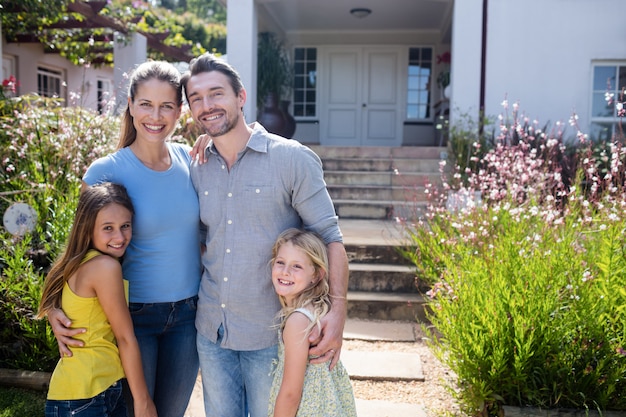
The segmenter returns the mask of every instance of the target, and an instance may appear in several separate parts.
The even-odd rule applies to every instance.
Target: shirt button
[[[221,304],[221,307],[224,308],[227,306],[225,304]]]
[[[232,197],[232,193],[229,192],[227,195],[228,197]]]
[[[232,220],[228,220],[228,222],[227,222],[229,225],[233,223]]]
[[[230,253],[232,251],[230,249],[226,249],[226,253]]]
[[[224,277],[223,279],[226,283],[228,281],[228,277]]]
[[[209,192],[208,194],[208,191],[204,191],[204,195],[207,196],[208,196]]]
[[[261,191],[260,189],[256,189],[255,191],[258,195]]]
[[[220,167],[223,169],[225,169],[225,165],[224,164]]]

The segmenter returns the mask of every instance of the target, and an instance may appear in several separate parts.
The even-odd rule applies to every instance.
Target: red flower
[[[15,94],[16,91],[16,87],[18,87],[19,83],[16,79],[14,75],[12,75],[7,79],[3,79],[2,84],[3,88],[8,90]]]
[[[450,52],[446,52],[442,54],[437,56],[437,64],[444,63],[450,63],[451,61],[451,56]]]

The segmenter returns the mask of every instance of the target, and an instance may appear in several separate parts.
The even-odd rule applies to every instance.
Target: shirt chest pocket
[[[259,216],[270,216],[280,211],[280,208],[283,203],[281,199],[276,194],[274,186],[268,185],[248,185],[243,187],[241,199],[237,199],[238,207],[243,211],[239,214],[245,219],[250,219],[260,221]]]

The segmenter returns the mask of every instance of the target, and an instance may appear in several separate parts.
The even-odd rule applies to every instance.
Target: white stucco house
[[[616,122],[614,106],[608,106],[604,96],[609,82],[611,92],[617,96],[620,88],[626,86],[626,25],[622,22],[626,12],[625,0],[233,0],[224,2],[228,12],[228,60],[241,71],[247,86],[254,86],[256,32],[275,31],[290,45],[297,76],[301,76],[302,88],[296,85],[292,105],[298,124],[295,137],[327,145],[386,146],[437,145],[437,115],[450,108],[452,123],[458,123],[468,116],[478,119],[479,111],[494,117],[502,113],[502,103],[505,97],[512,103],[518,101],[525,115],[541,124],[563,122],[573,137],[577,131],[567,123],[575,112],[580,129],[594,138],[609,138]],[[449,102],[436,80],[450,68]],[[351,14],[351,9],[365,9],[371,12],[362,18]],[[441,59],[450,51],[450,65]],[[314,68],[315,80],[309,80],[310,68]]]
[[[502,112],[501,104],[505,97],[512,103],[518,101],[525,116],[542,124],[563,122],[573,137],[577,131],[567,123],[572,114],[577,113],[580,130],[594,138],[609,138],[617,122],[614,106],[604,100],[608,89],[617,98],[621,87],[626,86],[626,26],[622,21],[626,13],[626,0],[225,0],[221,0],[227,11],[227,58],[240,72],[248,92],[248,101],[244,109],[250,122],[256,117],[256,49],[258,32],[275,32],[288,48],[296,75],[290,110],[297,120],[296,138],[307,143],[342,146],[430,146],[443,144],[437,126],[440,116],[450,113],[451,123],[460,123],[468,117],[477,119],[480,111],[493,118]],[[58,56],[47,55],[35,62],[21,54],[21,48],[2,42],[3,73],[17,71],[22,82],[21,92],[36,88],[25,84],[23,74],[42,67],[59,68]],[[73,82],[82,87],[85,72],[67,71],[62,74],[71,90]],[[95,90],[104,74],[96,75],[89,87]],[[441,80],[451,81],[445,93]]]
[[[45,97],[57,96],[62,98],[71,105],[78,105],[96,110],[104,110],[107,101],[114,93],[114,68],[106,66],[99,68],[74,65],[58,54],[44,52],[44,46],[38,43],[7,43],[3,36],[2,43],[2,81],[14,76],[18,83],[17,93],[21,95],[36,93]]]

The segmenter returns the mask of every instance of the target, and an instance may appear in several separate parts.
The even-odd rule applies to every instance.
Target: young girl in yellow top
[[[328,363],[313,364],[309,363],[309,333],[313,327],[320,326],[320,319],[328,312],[330,305],[328,274],[328,259],[326,246],[321,238],[314,233],[295,229],[288,229],[279,236],[273,248],[272,267],[272,282],[283,307],[279,315],[281,322],[279,334],[279,356],[270,396],[269,417],[356,417],[355,403],[352,389],[348,374],[340,361],[330,371]]]
[[[74,326],[87,329],[85,333],[76,336],[84,342],[84,347],[73,348],[72,357],[61,357],[52,375],[45,408],[45,417],[127,417],[127,412],[123,394],[121,380],[126,377],[133,396],[135,417],[156,417],[157,413],[147,389],[141,363],[141,358],[127,304],[126,293],[120,261],[131,239],[134,209],[124,187],[109,183],[105,183],[84,189],[80,196],[73,225],[64,254],[53,264],[45,281],[38,317],[44,317],[51,309],[61,307],[71,319]]]

